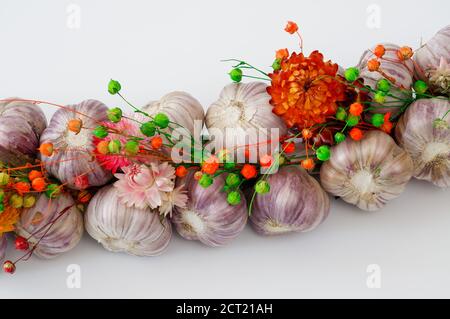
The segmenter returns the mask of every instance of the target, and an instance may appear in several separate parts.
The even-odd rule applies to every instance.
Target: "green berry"
[[[234,173],[230,173],[226,178],[226,184],[231,187],[235,187],[239,185],[241,181],[241,179],[239,175]]]
[[[150,122],[146,122],[141,125],[140,128],[141,133],[148,137],[151,137],[155,135],[156,131],[156,127],[154,123],[149,121]]]
[[[3,202],[5,194],[3,190],[0,189],[0,203]]]
[[[239,192],[237,191],[231,191],[227,196],[227,201],[229,204],[234,206],[240,204],[241,200],[241,196]]]
[[[386,101],[386,93],[381,91],[379,91],[375,93],[374,98],[375,102],[379,103],[380,104],[384,104]]]
[[[335,142],[339,144],[339,143],[343,142],[346,138],[346,137],[343,133],[339,132],[337,132],[334,136],[334,138]]]
[[[138,142],[134,140],[131,140],[126,142],[125,147],[126,153],[129,155],[136,155],[139,151],[139,144]]]
[[[114,123],[118,123],[121,120],[122,116],[122,111],[120,108],[116,107],[115,108],[108,110],[107,115],[109,120]]]
[[[119,140],[111,140],[108,144],[108,149],[110,153],[115,153],[115,154],[119,153],[121,148],[121,144]]]
[[[273,70],[276,71],[280,70],[281,68],[281,59],[275,59],[272,65]]]
[[[255,189],[256,193],[260,194],[264,194],[269,192],[270,190],[270,185],[267,181],[263,180],[259,180],[255,185]]]
[[[353,82],[357,80],[359,76],[359,69],[355,67],[351,67],[347,69],[346,69],[344,74],[345,78],[348,82]]]
[[[51,199],[53,199],[57,197],[61,192],[61,188],[56,184],[50,184],[47,186],[47,190],[45,192],[46,196]]]
[[[390,91],[391,87],[391,86],[390,82],[386,79],[382,79],[377,82],[377,89],[382,92],[388,93]]]
[[[169,119],[167,115],[163,113],[160,113],[156,114],[153,121],[155,125],[163,129],[167,128],[169,124]]]
[[[23,197],[17,194],[12,194],[9,200],[9,203],[12,207],[17,209],[22,208],[23,204]]]
[[[372,125],[378,128],[382,126],[384,123],[384,115],[382,114],[374,114],[371,119],[371,121]]]
[[[360,119],[359,116],[351,115],[349,115],[346,122],[349,127],[353,127],[357,125],[358,124]]]
[[[428,90],[428,86],[424,81],[420,80],[419,80],[414,83],[414,90],[419,94],[423,94]]]
[[[111,79],[108,85],[108,92],[113,95],[117,94],[121,89],[121,86],[119,82],[115,80]]]
[[[326,145],[321,145],[316,151],[316,155],[319,160],[324,161],[330,160],[329,159],[331,155],[330,147]]]
[[[199,182],[200,186],[204,187],[202,188],[207,188],[213,184],[213,179],[210,175],[206,174],[203,174],[200,179]]]
[[[241,82],[243,74],[242,75],[242,70],[238,68],[233,68],[235,69],[231,70],[229,74],[232,81],[237,82]]]
[[[97,137],[98,138],[104,138],[108,136],[108,131],[106,127],[102,126],[97,126],[93,131],[93,135]]]
[[[1,202],[0,205],[0,213],[2,213],[3,212],[5,207],[4,206],[3,202]]]
[[[10,178],[9,174],[8,174],[4,172],[0,172],[0,186],[6,186],[9,182]]]
[[[341,107],[340,106],[337,110],[336,114],[336,118],[339,120],[344,121],[346,119],[347,115],[347,113],[345,109]]]
[[[235,168],[236,164],[233,162],[225,162],[223,165],[224,169],[227,170],[231,170]]]

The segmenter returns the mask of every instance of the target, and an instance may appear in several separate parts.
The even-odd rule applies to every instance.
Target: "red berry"
[[[16,270],[16,266],[15,265],[12,261],[8,260],[4,262],[3,267],[4,272],[12,274],[14,274],[15,270]]]
[[[295,150],[295,144],[292,142],[284,142],[282,146],[282,150],[284,150],[284,153],[289,154],[293,153]]]
[[[260,158],[260,163],[261,167],[267,168],[271,166],[273,161],[273,159],[271,155],[266,154]]]
[[[187,175],[188,172],[185,166],[181,165],[177,167],[175,173],[176,176],[181,178]]]
[[[23,237],[21,236],[17,236],[15,240],[15,248],[18,250],[28,250],[29,246],[29,244],[27,240]]]
[[[246,179],[251,179],[257,176],[257,171],[255,166],[250,164],[245,164],[241,170],[241,172],[242,176]]]

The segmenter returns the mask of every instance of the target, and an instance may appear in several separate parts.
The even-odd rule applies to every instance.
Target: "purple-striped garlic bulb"
[[[16,233],[21,236],[28,239],[30,246],[37,245],[34,253],[39,257],[47,259],[53,258],[74,248],[79,242],[83,233],[83,218],[72,197],[68,194],[64,193],[55,198],[50,199],[44,194],[40,195],[36,203],[32,208],[24,209],[22,213],[16,229]]]
[[[227,201],[227,193],[222,190],[224,186],[225,179],[223,174],[215,178],[213,184],[207,188],[203,188],[193,177],[192,170],[187,177],[178,181],[178,185],[183,185],[187,190],[189,198],[186,208],[183,209],[176,207],[172,216],[172,220],[178,233],[187,240],[197,240],[208,246],[215,247],[224,246],[237,237],[245,227],[248,217],[246,201],[243,194],[241,192],[241,202],[237,205],[230,205]]]
[[[413,75],[414,69],[412,60],[400,61],[397,55],[397,50],[401,48],[394,44],[385,43],[384,45],[386,52],[383,58],[379,59],[380,63],[380,68],[387,76],[395,81],[395,83],[391,83],[392,86],[390,92],[394,96],[404,99],[411,99],[411,92],[410,90],[413,84]],[[385,77],[379,72],[373,72],[369,71],[367,64],[369,60],[376,58],[372,49],[364,52],[357,67],[360,69],[360,77],[364,80],[364,84],[369,86],[375,90],[377,89],[377,82]],[[390,96],[386,96],[385,103],[381,104],[373,103],[372,107],[376,107],[375,112],[378,113],[383,113],[392,112],[394,115],[399,113],[401,108],[404,104],[404,102]],[[369,95],[373,98],[375,94],[371,93]]]
[[[270,186],[270,192],[263,194],[257,194],[254,201],[250,217],[251,224],[256,231],[262,235],[275,235],[293,232],[306,232],[314,229],[325,220],[329,213],[330,204],[328,195],[324,192],[319,183],[304,170],[297,166],[284,166],[277,173],[270,175],[267,180]]]
[[[7,245],[7,241],[6,234],[4,233],[2,234],[0,234],[0,262],[2,262],[6,254]]]
[[[86,231],[106,249],[113,252],[124,252],[132,255],[141,256],[155,256],[161,254],[167,247],[170,241],[172,234],[172,228],[170,223],[166,217],[162,219],[157,210],[153,211],[149,208],[142,209],[134,207],[128,207],[120,203],[117,193],[117,189],[113,185],[108,185],[99,190],[90,202],[85,215],[85,223]]]
[[[11,98],[0,103],[0,160],[11,165],[22,165],[33,160],[36,156],[40,137],[47,124],[47,121],[44,114],[39,106],[30,102],[22,101],[18,98]]]
[[[102,122],[107,120],[107,107],[99,101],[93,100],[86,100],[78,104],[68,106],[55,112],[48,126],[43,133],[41,139],[41,144],[50,142],[57,151],[51,157],[42,156],[42,160],[45,164],[47,171],[69,187],[75,189],[81,189],[90,186],[101,186],[105,184],[112,178],[112,174],[101,166],[93,157],[93,153],[94,147],[92,130]],[[68,122],[74,119],[80,119],[83,127],[78,134],[68,129]]]
[[[442,29],[432,38],[415,52],[413,59],[414,59],[415,73],[416,77],[428,83],[433,93],[438,94],[442,94],[450,96],[450,24]]]
[[[413,172],[413,163],[407,152],[395,144],[394,140],[387,134],[377,129],[366,133],[362,140],[356,141],[349,138],[331,149],[331,158],[322,165],[320,172],[320,178],[323,188],[332,195],[340,197],[345,201],[355,205],[363,210],[372,211],[382,208],[388,201],[397,197],[402,193]]]
[[[416,101],[408,107],[407,111],[403,114],[398,123],[395,131],[397,140],[400,146],[409,153],[413,161],[414,167],[414,177],[419,179],[428,181],[440,187],[450,187],[450,113],[450,102],[441,98],[434,98],[432,99],[421,99]]]

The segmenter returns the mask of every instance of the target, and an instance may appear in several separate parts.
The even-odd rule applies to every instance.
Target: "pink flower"
[[[172,192],[174,188],[175,170],[173,167],[166,162],[162,163],[152,162],[149,166],[141,164],[134,164],[126,167],[122,167],[124,174],[114,174],[119,180],[113,184],[118,190],[118,195],[121,203],[130,207],[134,206],[138,208],[142,208],[149,207],[153,209],[157,208],[162,205],[163,199],[165,196],[164,192]]]

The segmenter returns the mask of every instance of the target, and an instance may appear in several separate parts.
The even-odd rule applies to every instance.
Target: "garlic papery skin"
[[[319,183],[304,170],[297,166],[287,166],[281,168],[274,174],[269,175],[267,181],[270,186],[270,191],[265,194],[256,194],[250,217],[251,224],[257,233],[264,235],[276,235],[294,232],[305,232],[313,230],[325,220],[329,213],[330,206],[329,197],[321,187]]]
[[[287,134],[287,129],[282,119],[272,112],[273,107],[270,103],[271,98],[267,91],[267,84],[260,82],[252,82],[250,83],[233,83],[226,86],[222,91],[218,100],[210,105],[207,111],[205,120],[206,126],[211,135],[216,135],[215,131],[220,132],[223,138],[220,142],[224,148],[230,148],[239,145],[252,145],[256,143],[263,143],[273,139],[277,142],[277,138]]]
[[[413,80],[414,68],[412,60],[401,61],[400,62],[396,52],[400,47],[394,44],[384,43],[384,45],[386,52],[382,59],[379,59],[380,63],[380,69],[387,75],[395,80],[395,83],[391,83],[392,85],[390,92],[392,95],[404,99],[411,99],[411,93],[410,89],[413,84]],[[364,52],[357,67],[360,69],[360,76],[364,81],[364,85],[367,85],[376,90],[378,81],[385,78],[380,72],[373,72],[369,71],[367,64],[369,60],[375,58],[375,56],[372,49]],[[384,113],[391,112],[394,114],[398,114],[404,102],[390,96],[386,96],[386,100],[385,104],[389,107],[383,107],[383,105],[376,103],[371,104],[376,108],[374,112],[379,113]],[[373,98],[375,94],[371,93],[369,95]]]
[[[17,165],[22,165],[28,162],[31,163],[36,156],[40,137],[47,124],[47,121],[44,114],[39,106],[30,102],[20,101],[20,98],[10,98],[4,102],[0,102],[0,160],[12,166]]]
[[[429,41],[418,49],[413,56],[415,69],[415,74],[417,78],[426,82],[430,85],[430,89],[435,93],[450,96],[450,25],[448,25],[435,34]]]
[[[85,223],[86,231],[106,249],[113,252],[123,252],[137,256],[155,256],[160,254],[168,247],[172,233],[172,228],[170,222],[165,218],[162,219],[157,211],[153,211],[149,208],[141,209],[133,207],[128,207],[120,203],[118,196],[117,190],[113,185],[108,185],[99,190],[90,202],[85,215]]]
[[[354,205],[363,210],[372,211],[380,209],[389,201],[399,196],[403,191],[413,172],[413,162],[408,153],[398,146],[390,136],[381,131],[373,130],[366,133],[361,141],[355,141],[349,138],[331,149],[331,158],[322,165],[320,172],[320,181],[325,190],[335,196],[341,197],[345,201]]]
[[[0,262],[2,262],[6,254],[7,245],[7,241],[6,234],[4,233],[2,234],[0,234]]]
[[[175,91],[165,95],[158,101],[154,101],[149,103],[142,108],[142,110],[151,116],[153,116],[159,113],[163,113],[167,115],[172,122],[177,123],[171,126],[176,129],[179,125],[189,131],[193,135],[197,123],[200,135],[204,119],[204,111],[202,106],[199,101],[189,94],[185,92]]]
[[[416,101],[408,107],[407,111],[403,114],[398,123],[395,132],[397,141],[402,148],[409,153],[413,161],[414,167],[414,178],[428,181],[439,187],[450,187],[450,115],[448,115],[442,120],[443,115],[450,109],[450,102],[440,98],[433,98],[431,99],[421,99]],[[441,119],[440,125],[436,125],[435,119]]]
[[[178,185],[183,185],[188,192],[189,199],[186,208],[180,208],[176,207],[172,216],[172,220],[178,233],[187,240],[197,240],[208,246],[215,247],[224,246],[237,237],[242,231],[246,224],[248,215],[246,202],[243,194],[241,194],[241,201],[237,206],[230,205],[227,201],[227,193],[222,191],[224,184],[224,178],[223,174],[214,178],[213,184],[207,188],[203,188],[193,177],[192,171],[186,178],[178,181]]]
[[[62,194],[53,199],[49,199],[45,194],[41,194],[33,207],[28,209],[24,209],[22,213],[15,233],[29,240],[31,246],[37,244],[34,254],[42,258],[49,259],[53,258],[74,248],[79,242],[83,233],[83,218],[81,212],[77,209],[74,201],[70,195],[66,194]]]
[[[87,177],[88,181],[88,186],[101,186],[107,183],[112,177],[111,172],[105,169],[97,162],[93,156],[94,145],[92,132],[95,127],[107,120],[107,107],[99,101],[93,100],[86,100],[78,104],[68,106],[55,112],[48,126],[43,133],[41,137],[41,144],[46,143],[51,143],[56,151],[51,157],[41,156],[47,171],[69,187],[75,189],[81,189],[76,184],[76,177],[82,175]],[[78,119],[82,121],[83,127],[79,133],[72,132],[68,128],[68,122],[73,119]]]

